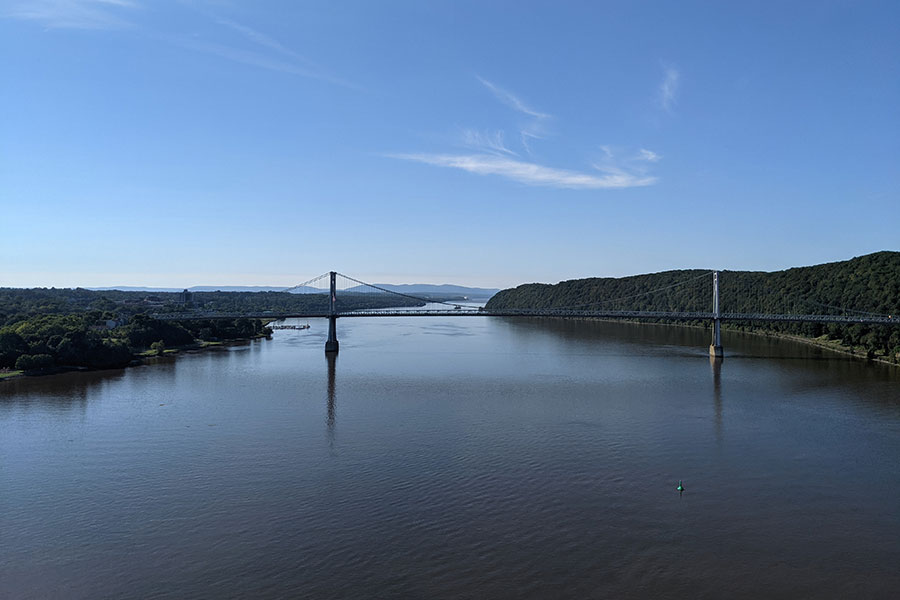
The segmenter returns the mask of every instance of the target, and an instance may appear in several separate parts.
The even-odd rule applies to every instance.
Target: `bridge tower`
[[[719,303],[718,270],[713,272],[713,312],[714,316],[713,323],[712,340],[709,349],[709,353],[712,358],[720,359],[724,357],[723,347],[721,341],[721,327]]]
[[[329,313],[328,312],[329,327],[328,337],[325,346],[325,353],[337,353],[339,350],[339,344],[336,335],[336,272],[330,271],[330,278]]]

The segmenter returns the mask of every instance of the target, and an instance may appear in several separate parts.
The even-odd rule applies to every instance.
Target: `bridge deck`
[[[382,317],[500,317],[642,319],[685,320],[715,320],[715,314],[711,312],[612,311],[540,310],[444,310],[378,309],[343,312],[338,312],[335,316],[339,318]],[[741,313],[720,313],[719,317],[721,321],[804,322],[895,325],[900,324],[900,318],[871,316],[813,315]],[[151,315],[156,319],[170,321],[250,318],[266,320],[325,318],[331,316],[326,312],[312,312],[282,313],[263,312],[259,313],[176,313]]]

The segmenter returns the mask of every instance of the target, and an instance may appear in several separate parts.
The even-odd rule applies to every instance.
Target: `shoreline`
[[[875,362],[886,365],[896,367],[900,367],[900,363],[892,362],[883,356],[868,357],[866,354],[857,352],[853,348],[849,348],[838,344],[832,340],[822,340],[819,338],[811,338],[775,332],[753,331],[744,331],[740,332],[767,337],[773,337],[801,343],[859,359],[869,362]]]
[[[39,377],[74,372],[93,372],[122,369],[143,365],[146,359],[155,359],[169,357],[173,358],[182,353],[194,353],[236,345],[260,339],[271,339],[270,335],[258,334],[251,337],[217,341],[199,341],[192,344],[166,349],[160,354],[154,350],[147,350],[134,354],[132,359],[127,365],[106,369],[92,368],[80,366],[68,365],[55,366],[30,373],[26,371],[12,369],[5,371],[0,371],[0,382],[29,377]]]
[[[893,367],[900,367],[900,363],[892,362],[883,356],[869,357],[850,348],[845,347],[834,341],[761,330],[742,330],[723,328],[724,331],[787,340],[822,349],[868,362],[874,362]],[[258,334],[251,337],[217,341],[198,341],[192,344],[164,350],[161,354],[154,350],[147,350],[135,354],[133,359],[129,364],[119,368],[123,369],[144,364],[146,359],[174,357],[181,353],[193,353],[235,345],[259,339],[272,339],[270,334]],[[106,370],[75,366],[57,366],[31,373],[13,369],[6,371],[0,371],[0,382],[27,377],[39,377],[70,372],[90,372]],[[696,329],[709,329],[700,325],[669,323],[655,323],[617,319],[589,318],[579,320],[673,327],[686,327]]]
[[[811,338],[784,333],[761,330],[741,330],[723,326],[723,331],[745,334],[763,337],[772,337],[800,343],[805,345],[812,346],[868,362],[875,362],[894,367],[900,367],[900,363],[893,362],[883,356],[868,357],[865,353],[861,353],[842,345],[832,340],[823,340],[819,338]],[[585,317],[577,320],[594,321],[616,323],[629,323],[643,325],[650,325],[670,327],[684,327],[696,329],[710,329],[703,326],[689,324],[669,323],[656,323],[634,320]],[[545,317],[553,319],[564,319],[567,317]]]

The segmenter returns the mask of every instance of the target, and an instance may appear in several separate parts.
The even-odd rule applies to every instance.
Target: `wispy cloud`
[[[662,157],[658,154],[650,150],[642,148],[639,151],[637,159],[649,162],[658,162]]]
[[[530,144],[530,140],[535,139],[544,139],[544,136],[538,134],[531,130],[524,129],[520,131],[520,140],[522,145],[525,149],[528,154],[532,156],[532,152]]]
[[[296,75],[310,77],[317,77],[316,73],[305,67],[265,55],[261,53],[212,42],[207,42],[191,39],[181,39],[169,38],[171,42],[187,49],[210,54],[229,60],[250,66]]]
[[[522,160],[517,153],[508,147],[502,130],[487,133],[471,129],[464,129],[462,139],[463,144],[478,151],[468,154],[432,153],[402,153],[386,155],[392,158],[435,166],[462,170],[472,174],[499,176],[525,185],[568,189],[591,190],[638,187],[656,184],[657,178],[648,174],[648,164],[658,161],[661,157],[650,150],[640,149],[636,156],[632,149],[627,159],[617,159],[611,147],[601,145],[604,155],[592,165],[593,171],[579,171],[542,165],[534,161]],[[529,140],[545,139],[545,122],[555,117],[533,108],[516,95],[481,77],[476,76],[480,83],[494,94],[495,98],[521,115],[519,119],[526,122],[520,126],[519,139],[526,152],[531,155]]]
[[[225,43],[158,33],[146,32],[149,38],[191,50],[210,54],[245,65],[298,76],[318,79],[337,85],[352,88],[358,87],[331,74],[325,69],[271,37],[257,30],[229,19],[217,17],[201,11],[205,17],[238,34],[245,40],[242,47],[239,39],[225,40]],[[9,8],[0,10],[0,16],[9,18],[33,21],[49,28],[90,29],[114,29],[133,26],[128,19],[141,5],[135,0],[30,0],[16,2]]]
[[[650,180],[655,183],[656,178],[648,175],[650,164],[659,162],[663,157],[652,150],[641,148],[636,153],[632,150],[617,148],[607,145],[599,146],[603,153],[601,157],[594,162],[592,166],[597,170],[611,174],[617,174],[629,177],[637,181]]]
[[[138,8],[139,4],[131,0],[29,0],[14,3],[8,8],[0,11],[0,15],[10,18],[34,21],[48,28],[69,29],[116,29],[130,26],[131,24],[126,15],[128,9]]]
[[[554,116],[539,111],[531,107],[515,94],[479,76],[475,77],[487,88],[495,97],[499,101],[519,113],[528,117],[519,127],[519,139],[522,146],[528,154],[532,154],[530,140],[545,139],[546,133],[546,122]]]
[[[394,154],[390,157],[418,162],[436,166],[460,169],[472,173],[482,175],[498,175],[528,185],[572,189],[596,189],[625,188],[650,185],[656,181],[655,177],[636,176],[619,169],[602,166],[597,167],[599,174],[586,173],[554,168],[501,156],[485,154],[463,155],[433,154]]]
[[[498,100],[517,111],[529,116],[539,119],[544,119],[549,118],[552,116],[533,109],[526,105],[520,98],[508,91],[479,76],[476,76],[479,81],[493,93]]]
[[[193,40],[181,42],[183,46],[214,55],[243,64],[294,75],[318,79],[337,85],[353,88],[358,87],[331,74],[313,61],[287,47],[270,36],[250,27],[225,18],[215,18],[216,23],[234,31],[263,50],[260,51],[249,50],[229,45]]]
[[[488,132],[482,132],[471,129],[464,129],[461,142],[465,145],[479,150],[512,155],[517,155],[517,153],[507,147],[504,142],[504,132],[499,130],[492,133]]]
[[[664,76],[659,88],[659,101],[664,110],[671,112],[677,100],[680,76],[679,71],[673,67],[665,67]]]
[[[198,37],[172,36],[157,36],[162,40],[189,50],[208,54],[244,65],[297,76],[317,79],[333,84],[350,88],[357,88],[357,86],[331,74],[311,60],[290,49],[271,37],[254,29],[225,18],[210,17],[214,22],[238,34],[252,45],[236,39],[225,39],[226,44],[218,41],[208,41]]]
[[[273,38],[248,26],[240,24],[229,19],[223,18],[217,18],[216,22],[239,33],[247,39],[258,45],[275,51],[294,60],[313,65],[312,61],[288,48]]]

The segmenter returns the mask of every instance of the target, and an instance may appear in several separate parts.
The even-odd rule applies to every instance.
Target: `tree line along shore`
[[[275,292],[136,292],[132,291],[41,288],[30,289],[0,288],[0,379],[24,373],[37,374],[68,368],[100,369],[126,367],[140,357],[185,348],[269,335],[267,323],[259,319],[162,321],[149,314],[229,312],[325,312],[328,295]],[[898,316],[900,312],[900,252],[883,251],[845,261],[773,272],[719,271],[719,281],[723,312],[743,313],[870,314]],[[677,270],[622,278],[594,278],[565,281],[555,284],[528,284],[501,291],[486,304],[486,309],[599,308],[613,310],[690,311],[707,312],[711,309],[709,270]],[[900,326],[773,322],[726,323],[725,328],[801,339],[828,348],[900,365]],[[415,298],[344,293],[339,298],[342,310],[421,305]]]
[[[772,272],[736,271],[718,271],[722,312],[739,313],[874,315],[900,317],[900,252],[883,251],[844,261]],[[498,292],[486,305],[486,310],[564,308],[680,312],[708,312],[712,310],[710,270],[674,270],[657,273],[618,278],[592,278],[564,281],[557,284],[527,284]],[[900,326],[829,323],[751,322],[734,322],[722,324],[727,329],[789,337],[832,349],[894,364],[900,364]]]
[[[42,288],[26,289],[0,288],[0,379],[25,374],[43,374],[71,368],[92,369],[120,368],[133,364],[143,356],[163,354],[179,348],[196,348],[228,341],[249,339],[269,335],[272,331],[264,320],[243,318],[231,320],[203,319],[168,321],[153,318],[150,314],[230,312],[324,312],[328,304],[328,295],[275,292],[135,292],[131,291]],[[344,293],[340,299],[342,311],[392,306],[421,304],[413,299],[365,294]]]

